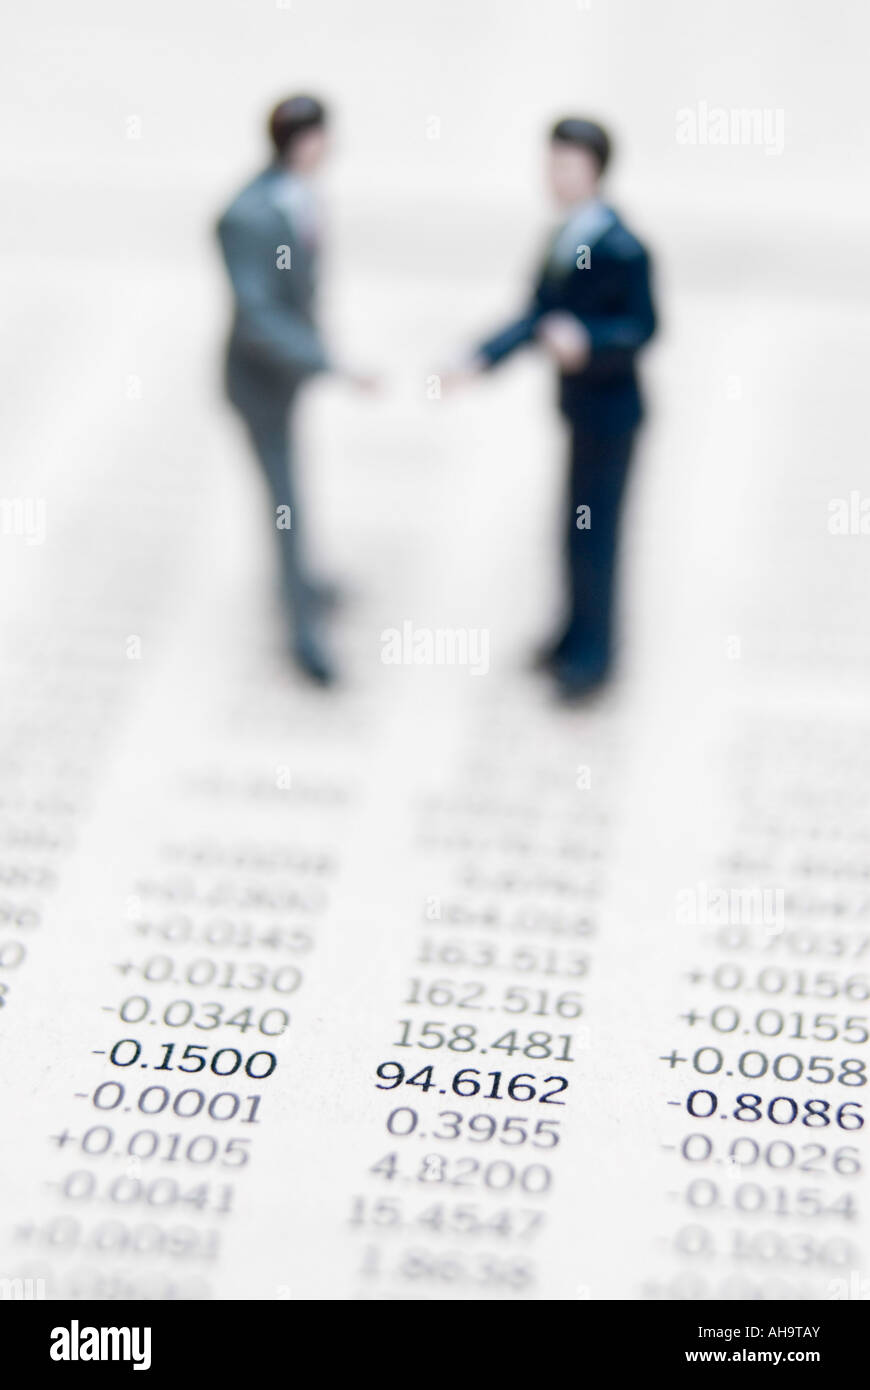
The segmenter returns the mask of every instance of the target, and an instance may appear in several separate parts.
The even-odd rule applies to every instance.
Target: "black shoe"
[[[584,665],[563,660],[555,662],[551,669],[556,681],[557,695],[563,703],[573,703],[582,701],[587,697],[599,692],[607,683],[609,675],[608,667],[600,665]]]
[[[295,639],[292,645],[292,654],[297,667],[307,678],[320,687],[327,687],[336,683],[337,673],[314,638],[307,637],[302,639]]]
[[[562,657],[562,641],[549,643],[536,649],[529,659],[528,666],[531,671],[541,673],[551,673]]]

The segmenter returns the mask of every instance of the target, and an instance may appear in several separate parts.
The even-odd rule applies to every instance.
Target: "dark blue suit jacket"
[[[609,434],[623,433],[636,426],[644,414],[635,369],[636,352],[653,336],[656,324],[650,284],[649,258],[642,244],[631,234],[612,210],[608,210],[611,224],[590,247],[588,268],[577,268],[575,261],[563,270],[549,257],[539,274],[530,305],[524,315],[478,348],[478,353],[492,366],[523,345],[533,342],[541,318],[549,312],[560,311],[575,315],[588,331],[591,343],[591,357],[582,372],[560,375],[560,407],[573,424],[592,433]]]

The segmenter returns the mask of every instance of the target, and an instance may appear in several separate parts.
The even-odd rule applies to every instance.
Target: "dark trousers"
[[[294,476],[293,417],[296,391],[289,391],[284,383],[273,383],[262,374],[252,374],[237,366],[229,375],[229,396],[244,421],[267,488],[271,529],[276,539],[282,604],[298,639],[306,637],[313,619],[313,587],[305,565],[302,533]]]
[[[611,660],[613,647],[615,582],[620,516],[635,435],[634,429],[620,434],[596,434],[572,424],[565,568],[568,610],[567,624],[557,650],[562,664],[594,675],[606,670]],[[578,512],[578,508],[589,508],[588,512]]]

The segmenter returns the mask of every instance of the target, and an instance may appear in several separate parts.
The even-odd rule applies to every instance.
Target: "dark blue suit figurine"
[[[598,183],[610,155],[607,133],[592,121],[570,118],[559,121],[550,133],[549,182],[566,217],[550,243],[525,315],[481,345],[461,375],[475,374],[495,365],[521,346],[537,341],[555,361],[560,373],[559,404],[572,432],[566,556],[567,620],[558,637],[536,657],[536,667],[551,671],[564,698],[579,697],[605,681],[612,661],[614,577],[621,503],[642,407],[635,369],[636,354],[655,332],[647,252],[611,209],[599,200]]]
[[[268,487],[279,556],[282,594],[291,629],[292,650],[299,669],[319,684],[330,684],[335,673],[324,651],[320,629],[323,612],[333,596],[331,589],[313,578],[304,555],[300,513],[294,482],[291,418],[300,387],[315,373],[338,370],[324,347],[315,318],[316,273],[320,235],[320,215],[314,177],[327,151],[327,118],[323,104],[310,96],[296,96],[281,103],[271,115],[269,126],[275,161],[240,192],[218,223],[218,234],[234,292],[235,313],[227,354],[226,382],[229,398],[241,414]],[[365,376],[346,373],[356,385],[366,390],[374,383]]]

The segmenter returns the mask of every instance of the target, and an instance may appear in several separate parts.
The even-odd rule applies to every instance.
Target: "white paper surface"
[[[207,224],[233,183],[214,148],[201,151],[209,176],[168,178],[169,131],[134,174],[119,151],[92,160],[87,192],[57,184],[75,216],[56,258],[48,257],[39,189],[62,171],[19,168],[21,244],[2,264],[11,315],[6,497],[44,503],[3,535],[0,826],[0,1105],[4,1119],[0,1277],[41,1282],[46,1298],[419,1299],[866,1298],[866,1127],[870,965],[867,877],[867,536],[829,531],[830,502],[862,487],[867,310],[838,285],[863,225],[854,209],[837,223],[838,248],[793,294],[792,270],[805,269],[769,180],[798,203],[798,180],[772,160],[699,172],[723,214],[716,222],[672,181],[637,176],[633,202],[653,236],[666,329],[647,366],[653,411],[633,477],[624,548],[624,656],[618,684],[587,709],[560,710],[522,661],[552,622],[563,445],[542,366],[529,360],[454,402],[426,398],[437,357],[512,306],[539,221],[508,162],[497,162],[517,236],[473,199],[473,150],[446,156],[431,185],[401,141],[388,157],[417,178],[366,191],[363,143],[335,176],[329,309],[335,336],[390,377],[384,396],[368,403],[327,382],[311,391],[302,422],[309,505],[323,560],[351,589],[332,639],[345,685],[324,695],[304,688],[286,665],[271,596],[266,511],[244,440],[215,389],[226,299]],[[403,625],[488,633],[490,669],[383,665],[382,633]],[[431,77],[422,105],[475,125],[471,78],[445,90]],[[232,70],[233,24],[214,27],[206,83]],[[239,72],[251,112],[280,64]],[[797,127],[817,98],[784,78]],[[809,241],[825,234],[824,198],[808,212]],[[38,282],[45,305],[33,311],[19,285]],[[419,103],[411,89],[396,98],[409,122]],[[510,31],[504,49],[519,63],[524,40]],[[799,142],[792,171],[815,167]],[[347,70],[361,33],[343,35]],[[763,42],[780,43],[773,6]],[[467,40],[483,54],[486,25]]]

